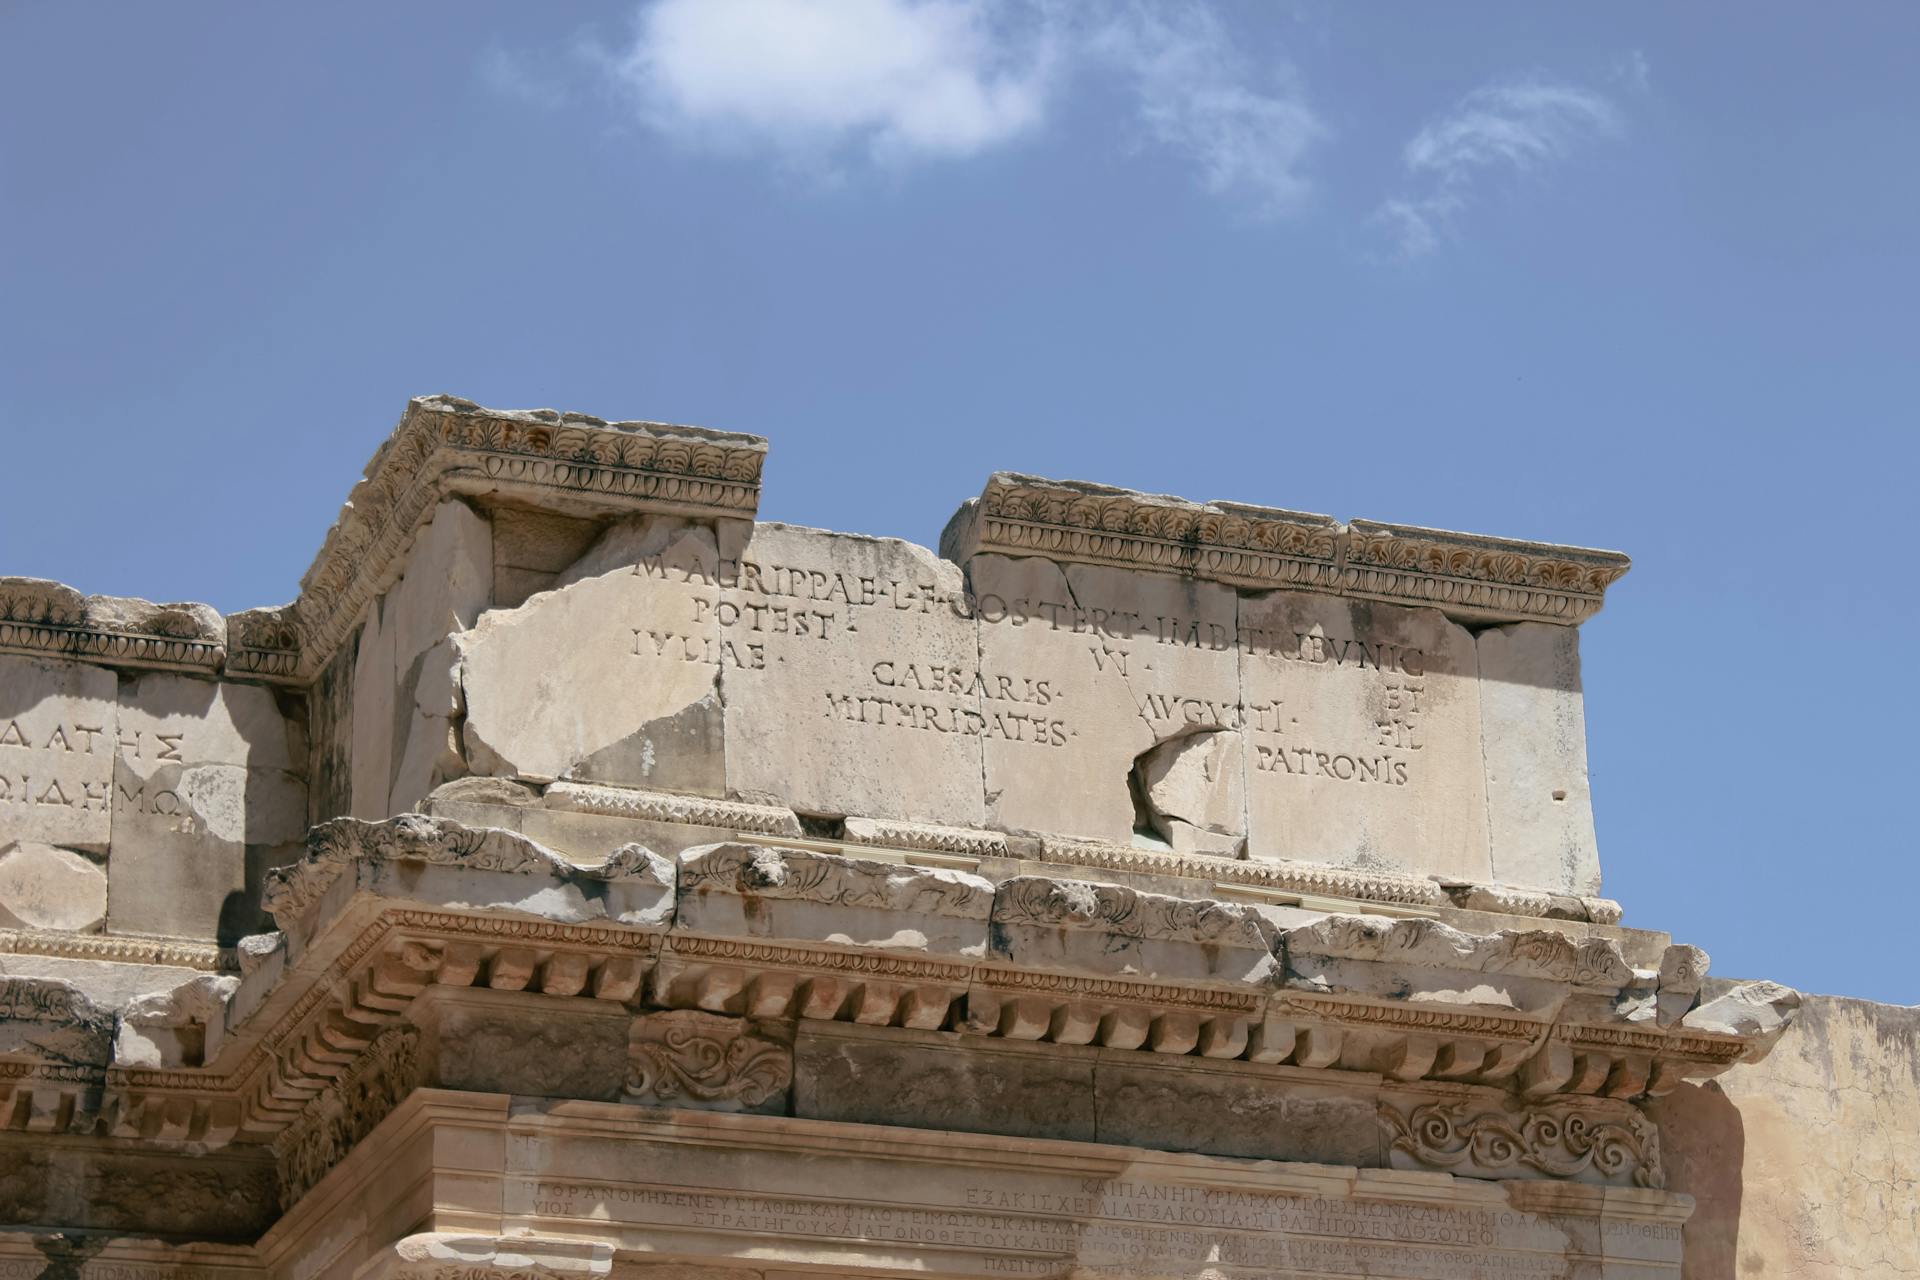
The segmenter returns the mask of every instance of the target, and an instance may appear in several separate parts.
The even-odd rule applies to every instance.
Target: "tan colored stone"
[[[437,783],[465,771],[451,727],[458,712],[457,654],[452,637],[472,627],[492,598],[492,534],[488,521],[459,500],[443,501],[417,536],[407,556],[403,576],[387,593],[382,622],[392,633],[394,656],[394,735],[388,806],[395,811],[414,808]]]
[[[351,690],[351,816],[374,822],[390,815],[393,741],[395,736],[394,637],[391,629],[384,627],[383,600],[375,600],[368,608],[358,632]]]
[[[1543,623],[1520,623],[1483,630],[1476,637],[1491,862],[1494,876],[1504,883],[1586,896],[1600,893],[1601,879],[1588,779],[1584,714],[1577,630]]]
[[[1311,1082],[1300,1071],[1235,1063],[1218,1065],[1185,1059],[1170,1060],[1151,1055],[1104,1053],[1093,1075],[1099,1118],[1099,1140],[1106,1143],[1254,1159],[1302,1161],[1364,1168],[1381,1166],[1378,1105],[1369,1092]]]
[[[1105,975],[1265,986],[1275,980],[1281,970],[1274,956],[1275,928],[1252,906],[1208,900],[1175,898],[1116,885],[1018,875],[1003,882],[996,891],[993,906],[993,948],[995,956],[1034,968],[1064,968]]]
[[[459,638],[466,717],[463,732],[472,767],[478,772],[543,781],[570,777],[716,794],[724,785],[719,679],[722,663],[756,661],[748,645],[722,640],[712,610],[718,554],[711,531],[665,518],[617,525],[607,532],[559,588],[533,597],[518,609],[490,611]]]
[[[110,670],[81,664],[0,654],[0,840],[16,839],[105,853],[110,839],[114,750],[117,732],[116,677]]]
[[[1247,778],[1250,856],[1389,868],[1478,881],[1491,880],[1475,654],[1471,634],[1436,611],[1293,592],[1243,596],[1239,616],[1244,694],[1249,710]]]
[[[738,843],[728,843],[689,850],[679,855],[677,929],[718,936],[817,940],[842,945],[979,957],[987,953],[987,919],[994,905],[994,886],[983,878],[961,872]]]
[[[1206,731],[1160,744],[1142,759],[1140,781],[1151,825],[1175,852],[1238,857],[1245,849],[1246,816],[1242,735],[1230,730]]]
[[[632,1020],[628,1030],[625,1094],[628,1101],[703,1110],[785,1113],[794,1073],[793,1024],[718,1016],[694,1010],[673,1010],[646,1014]]]
[[[113,816],[115,838],[109,864],[109,924],[116,932],[232,941],[262,925],[258,896],[264,870],[297,855],[297,843],[306,828],[306,737],[300,722],[284,715],[272,688],[229,684],[157,672],[130,677],[123,683]]]
[[[516,608],[532,595],[551,588],[560,574],[585,554],[602,531],[600,522],[516,507],[497,507],[492,511],[493,539],[493,603],[502,608]]]
[[[1058,834],[1127,843],[1136,828],[1135,768],[1157,745],[1192,734],[1237,728],[1242,723],[1233,591],[1214,582],[1083,565],[1059,566],[1047,560],[980,555],[969,561],[969,581],[979,625],[980,666],[999,696],[982,704],[993,731],[983,736],[990,825],[1012,832]],[[1228,828],[1242,827],[1224,786],[1207,805]]]
[[[745,647],[752,660],[727,664],[720,675],[726,703],[728,792],[736,798],[784,803],[801,813],[910,818],[937,823],[979,825],[982,818],[980,660],[974,625],[965,615],[961,575],[955,567],[912,543],[762,523],[726,574],[727,585],[713,606],[723,641]]]
[[[88,932],[98,931],[105,923],[107,904],[107,880],[105,872],[91,860],[71,851],[40,843],[17,841],[0,843],[0,927]]]

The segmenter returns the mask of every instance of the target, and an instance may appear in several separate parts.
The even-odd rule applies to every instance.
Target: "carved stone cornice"
[[[419,1078],[418,1048],[419,1032],[405,1024],[393,1026],[377,1035],[349,1070],[318,1096],[273,1143],[281,1204],[289,1207],[326,1174],[416,1086]]]
[[[1576,939],[1551,929],[1505,930],[1486,935],[1466,933],[1434,919],[1391,920],[1369,916],[1335,915],[1286,931],[1283,941],[1290,961],[1304,957],[1420,965],[1437,970],[1506,975],[1617,991],[1636,982],[1636,973],[1626,961],[1617,942],[1603,937]]]
[[[304,578],[296,607],[302,678],[310,677],[329,659],[371,599],[391,581],[418,524],[442,498],[455,494],[512,497],[596,515],[654,511],[691,516],[754,518],[767,444],[760,437],[650,422],[613,422],[573,412],[490,410],[451,396],[433,396],[413,399],[395,431],[376,453]]]
[[[1117,939],[1154,940],[1271,952],[1273,939],[1271,926],[1251,907],[1205,899],[1188,899],[1138,891],[1125,886],[1018,875],[1001,883],[994,898],[992,920],[999,926],[1018,925],[1097,931]]]
[[[52,931],[0,929],[0,954],[34,955],[225,972],[239,971],[238,959],[233,949],[181,940],[97,934],[78,934]]]
[[[1243,884],[1278,891],[1427,908],[1446,906],[1449,900],[1439,884],[1430,879],[1373,870],[1294,861],[1242,860],[1183,855],[1113,844],[1046,838],[1041,842],[1044,861],[1132,873],[1182,877],[1228,884]]]
[[[205,604],[181,603],[156,604],[145,600],[106,596],[86,596],[64,584],[36,578],[0,577],[0,651],[77,659],[109,665],[208,673],[220,670],[225,657],[226,627],[218,612]]]
[[[941,553],[959,562],[982,552],[1185,574],[1244,588],[1310,590],[1440,609],[1452,616],[1479,622],[1539,621],[1575,626],[1600,609],[1606,588],[1626,573],[1631,561],[1622,553],[1359,520],[1343,524],[1328,516],[1220,502],[1202,503],[1098,485],[996,472],[979,498],[961,507],[943,535]]]
[[[983,552],[1182,573],[1247,587],[1331,588],[1336,578],[1340,523],[1327,516],[1231,503],[1196,504],[1177,498],[1082,482],[1063,482],[1014,473],[994,473],[980,497],[958,512],[942,537],[941,554],[958,562]]]
[[[741,843],[725,843],[686,852],[679,858],[678,891],[689,900],[710,894],[917,915],[979,920],[986,918],[995,898],[994,886],[982,878],[960,872]]]

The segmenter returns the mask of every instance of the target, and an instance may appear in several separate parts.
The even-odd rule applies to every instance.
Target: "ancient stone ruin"
[[[950,521],[939,547],[755,521],[766,442],[753,436],[417,399],[355,487],[292,604],[238,613],[93,596],[42,579],[0,578],[0,1277],[127,1280],[585,1280],[589,1277],[1636,1277],[1892,1273],[1915,1239],[1915,1025],[1905,1012],[1709,978],[1703,951],[1623,920],[1603,891],[1587,769],[1578,635],[1629,564],[1617,554],[998,473]]]

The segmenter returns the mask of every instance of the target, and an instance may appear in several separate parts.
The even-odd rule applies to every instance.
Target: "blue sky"
[[[1637,564],[1584,634],[1591,761],[1607,887],[1636,923],[1706,946],[1717,971],[1908,1004],[1920,1000],[1902,910],[1916,898],[1916,626],[1911,549],[1920,202],[1920,10],[1910,5],[1325,6],[845,0],[829,5],[670,0],[650,5],[0,6],[0,406],[0,571],[60,578],[87,590],[244,607],[289,599],[349,486],[411,395],[447,391],[499,407],[549,406],[758,432],[773,440],[762,516],[928,541],[993,469],[1626,550]]]

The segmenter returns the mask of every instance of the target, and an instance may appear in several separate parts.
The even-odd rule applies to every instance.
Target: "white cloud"
[[[641,9],[633,43],[604,61],[617,83],[631,94],[648,126],[687,145],[727,149],[770,149],[790,160],[830,168],[860,156],[885,165],[915,158],[963,158],[1030,137],[1045,125],[1050,110],[1081,79],[1105,76],[1121,83],[1134,103],[1141,139],[1188,158],[1209,191],[1243,194],[1266,212],[1294,206],[1309,187],[1301,163],[1323,129],[1283,64],[1259,88],[1214,12],[1203,4],[1066,3],[1061,0],[650,0]]]
[[[1221,193],[1246,191],[1263,212],[1280,212],[1300,203],[1311,185],[1300,171],[1308,150],[1326,133],[1284,64],[1274,69],[1275,91],[1263,93],[1249,86],[1252,77],[1214,13],[1200,4],[1135,4],[1095,28],[1090,48],[1133,83],[1141,121],[1152,140],[1187,156],[1197,165],[1207,189]]]
[[[1619,135],[1623,126],[1620,111],[1608,98],[1582,87],[1533,77],[1484,86],[1467,95],[1454,108],[1425,124],[1403,148],[1403,168],[1418,190],[1382,203],[1374,217],[1395,240],[1402,257],[1418,257],[1437,248],[1456,217],[1473,202],[1478,187],[1502,174],[1528,175],[1560,162],[1591,141]],[[1645,75],[1644,59],[1634,69]]]
[[[619,79],[636,94],[645,120],[660,131],[695,143],[724,146],[767,144],[798,158],[826,158],[858,144],[882,160],[913,155],[964,156],[1013,140],[1041,121],[1055,62],[1045,24],[976,0],[658,0],[642,8],[635,43],[612,66]]]

